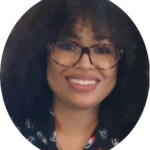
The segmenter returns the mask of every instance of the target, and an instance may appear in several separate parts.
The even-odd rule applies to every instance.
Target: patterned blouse
[[[43,120],[37,123],[38,122],[34,122],[34,123],[28,118],[25,119],[25,122],[23,126],[16,126],[18,129],[30,142],[41,150],[61,150],[57,145],[56,139],[55,122],[55,117],[52,111],[48,111],[48,112],[45,116],[44,114]],[[110,137],[109,134],[108,130],[102,125],[98,124],[90,138],[88,142],[85,146],[83,150],[109,150],[118,144],[119,144],[119,140],[118,137]]]

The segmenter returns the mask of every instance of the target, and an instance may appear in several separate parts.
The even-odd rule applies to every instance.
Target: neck
[[[91,132],[88,134],[92,133],[96,126],[98,122],[98,113],[99,107],[88,109],[84,110],[78,109],[71,107],[68,106],[59,100],[56,100],[55,98],[54,102],[53,109],[55,116],[56,130],[57,130],[69,135],[70,134],[74,134],[74,136],[79,134],[81,135],[82,133]]]

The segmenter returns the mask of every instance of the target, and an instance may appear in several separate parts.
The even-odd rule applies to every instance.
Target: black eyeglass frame
[[[100,68],[95,65],[94,64],[92,61],[90,53],[90,48],[92,48],[96,46],[97,46],[99,45],[94,45],[87,47],[82,46],[77,43],[73,41],[67,40],[56,40],[49,42],[47,45],[48,51],[48,55],[49,53],[52,57],[52,60],[58,65],[65,67],[73,67],[79,62],[82,57],[83,54],[87,54],[89,57],[90,63],[96,68],[101,70],[105,70],[114,68],[116,66],[123,55],[124,54],[124,50],[123,48],[119,48],[118,46],[113,47],[117,50],[118,56],[118,57],[114,65],[108,68]],[[53,44],[58,42],[61,41],[69,42],[81,48],[81,53],[79,59],[72,65],[64,65],[56,61],[51,52],[50,48],[52,45]]]

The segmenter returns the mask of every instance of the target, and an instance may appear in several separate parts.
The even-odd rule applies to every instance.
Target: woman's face
[[[93,108],[99,105],[110,93],[114,88],[116,83],[117,75],[117,66],[111,69],[105,70],[100,70],[94,67],[90,62],[89,58],[87,54],[84,54],[78,63],[73,67],[65,67],[57,65],[52,59],[50,55],[48,58],[47,73],[47,80],[51,90],[53,91],[54,95],[54,99],[59,101],[62,102],[68,106],[73,107],[77,109],[88,109]],[[76,36],[70,37],[65,37],[68,39],[75,42],[80,45],[85,46],[83,47],[88,47],[92,45],[96,45],[100,43],[104,43],[109,44],[111,42],[107,39],[99,40],[95,39],[95,36],[90,25],[85,25],[82,21],[78,21],[75,26],[74,34],[76,34]],[[70,81],[70,79],[81,83],[83,81],[91,81],[96,84],[90,85],[92,84],[86,85],[81,85],[78,83],[74,83]]]

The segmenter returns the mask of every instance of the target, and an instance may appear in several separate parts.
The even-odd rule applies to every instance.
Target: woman
[[[80,150],[84,149],[95,150],[108,150],[115,146],[127,136],[138,120],[141,114],[145,104],[148,91],[148,79],[145,74],[145,70],[148,60],[145,47],[139,33],[134,25],[128,17],[117,7],[110,2],[103,0],[68,0],[46,0],[39,3],[30,10],[21,19],[15,27],[10,36],[6,44],[2,62],[2,90],[7,109],[15,124],[23,135],[32,143],[39,148],[45,150],[49,149],[56,150]]]

